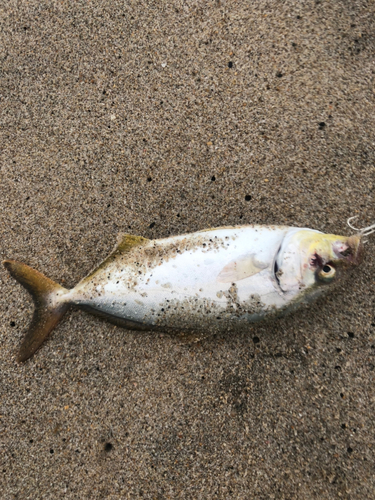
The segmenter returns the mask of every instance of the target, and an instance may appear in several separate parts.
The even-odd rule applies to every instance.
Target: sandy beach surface
[[[351,234],[345,219],[358,214],[361,227],[375,222],[375,35],[375,7],[373,1],[213,1],[20,1],[1,2],[0,12],[0,257],[23,261],[70,289],[110,252],[120,231],[155,239],[217,226],[256,223],[309,227],[330,233]],[[129,332],[81,311],[70,311],[35,356],[22,365],[14,359],[32,315],[33,305],[28,293],[0,268],[0,498],[5,499],[242,499],[369,499],[375,497],[374,461],[375,359],[375,237],[369,237],[366,260],[327,298],[288,317],[231,335],[215,336],[190,345],[165,334]]]

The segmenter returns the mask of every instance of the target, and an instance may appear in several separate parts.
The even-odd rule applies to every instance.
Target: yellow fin
[[[128,252],[135,247],[139,247],[143,246],[149,242],[150,240],[146,238],[140,236],[123,233],[119,233],[117,239],[117,243],[113,251],[108,258],[115,256],[119,254],[127,253]]]
[[[85,277],[83,281],[85,281],[89,279],[100,270],[104,268],[109,264],[115,260],[119,256],[130,252],[133,248],[145,246],[150,240],[142,237],[125,233],[119,233],[117,238],[117,242],[112,252],[94,269]]]
[[[21,362],[26,360],[33,355],[61,319],[69,306],[69,302],[65,302],[64,296],[67,292],[67,290],[37,271],[22,263],[12,260],[6,260],[2,263],[8,271],[32,296],[35,306],[33,317],[28,331],[23,340],[18,354],[17,361]]]

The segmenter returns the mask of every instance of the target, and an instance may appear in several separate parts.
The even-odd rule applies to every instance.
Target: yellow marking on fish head
[[[292,231],[284,240],[275,264],[277,280],[282,290],[287,292],[301,290],[305,290],[309,287],[314,287],[334,282],[346,268],[361,264],[363,257],[363,246],[359,235],[349,237],[331,234],[325,234],[306,229]]]

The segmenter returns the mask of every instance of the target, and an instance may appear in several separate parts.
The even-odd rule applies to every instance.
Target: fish
[[[252,323],[294,310],[302,304],[310,302],[329,290],[333,284],[351,268],[363,262],[363,236],[375,231],[375,224],[350,236],[327,234],[308,228],[268,225],[244,225],[222,227],[154,240],[129,234],[120,234],[116,246],[107,258],[72,289],[66,289],[24,263],[9,259],[2,262],[10,274],[31,294],[35,307],[31,322],[18,353],[17,360],[22,363],[33,355],[56,326],[70,307],[76,307],[98,315],[121,327],[132,330],[170,333],[219,332],[248,328]]]

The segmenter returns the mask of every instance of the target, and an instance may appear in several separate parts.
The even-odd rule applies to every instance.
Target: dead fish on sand
[[[265,226],[255,225],[224,227],[156,240],[125,234],[121,235],[115,249],[97,268],[70,290],[64,288],[25,264],[12,260],[5,260],[3,264],[14,278],[28,290],[35,302],[35,311],[28,331],[21,346],[17,359],[22,362],[32,356],[63,316],[71,305],[103,316],[116,324],[132,330],[155,330],[161,332],[215,332],[236,328],[244,329],[248,323],[259,321],[273,314],[291,310],[300,304],[310,301],[329,289],[329,285],[348,268],[359,264],[363,257],[363,237],[375,231],[375,225],[359,230],[350,225],[350,218],[348,223],[358,234],[348,237],[322,233],[311,229],[282,226]]]

